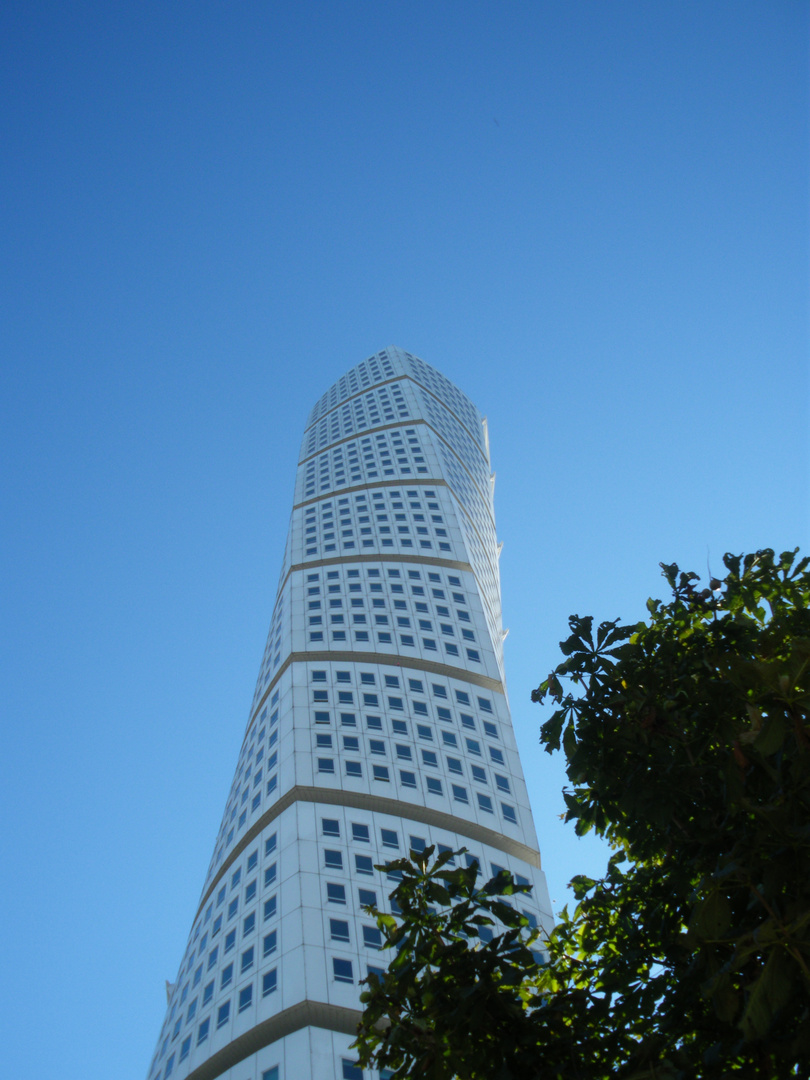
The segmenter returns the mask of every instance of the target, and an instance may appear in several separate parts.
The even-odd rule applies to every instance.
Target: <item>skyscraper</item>
[[[309,416],[299,458],[292,513],[272,620],[229,797],[176,981],[166,989],[170,1000],[147,1080],[354,1080],[362,1076],[349,1050],[359,1016],[359,980],[387,963],[375,923],[361,908],[370,902],[390,911],[390,883],[374,866],[427,845],[468,850],[487,876],[503,867],[534,887],[520,902],[530,919],[551,923],[550,908],[505,690],[498,557],[486,421],[468,399],[439,372],[407,352],[390,347],[356,366],[322,395]]]

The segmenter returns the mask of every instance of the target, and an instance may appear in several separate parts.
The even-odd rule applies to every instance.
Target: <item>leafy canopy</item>
[[[370,977],[357,1045],[361,1063],[431,1080],[536,1078],[653,1078],[810,1076],[810,560],[766,550],[742,557],[725,555],[726,577],[700,589],[697,575],[661,564],[672,593],[671,602],[648,601],[648,620],[631,627],[572,615],[563,661],[531,695],[556,707],[540,736],[549,754],[563,748],[567,763],[566,817],[581,835],[593,828],[615,848],[603,879],[575,878],[576,912],[565,911],[544,947],[549,962],[539,965],[532,950],[537,938],[521,915],[498,897],[519,891],[507,874],[480,887],[473,868],[453,869],[446,854],[431,864],[431,851],[393,865],[403,879],[393,894],[403,914],[377,916],[386,940],[398,953],[383,978]],[[490,922],[505,928],[493,941],[482,945],[477,932]]]

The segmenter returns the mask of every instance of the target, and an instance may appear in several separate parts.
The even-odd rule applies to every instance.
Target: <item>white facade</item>
[[[376,949],[379,933],[362,906],[372,901],[387,911],[392,884],[373,866],[426,844],[469,849],[487,876],[502,866],[535,886],[519,906],[550,927],[550,907],[505,691],[498,558],[486,423],[471,402],[438,372],[407,352],[390,347],[358,365],[326,392],[311,412],[301,448],[293,507],[273,617],[234,780],[184,956],[173,989],[147,1080],[337,1080],[362,1076],[348,1050],[359,1018],[359,980],[388,962]]]

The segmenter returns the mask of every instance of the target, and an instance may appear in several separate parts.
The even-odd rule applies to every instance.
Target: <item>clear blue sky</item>
[[[597,869],[603,852],[562,830],[561,767],[537,747],[541,712],[528,695],[555,662],[570,612],[638,619],[650,594],[660,595],[659,560],[718,573],[723,552],[808,544],[808,3],[804,2],[310,3],[5,2],[0,11],[0,259],[2,648],[3,952],[3,1073],[18,1080],[142,1080],[199,893],[235,763],[277,585],[302,425],[315,398],[350,366],[391,342],[418,354],[456,382],[489,415],[499,527],[510,696],[552,895],[561,907],[570,875]]]

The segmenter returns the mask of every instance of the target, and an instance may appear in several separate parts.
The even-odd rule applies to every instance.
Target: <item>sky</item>
[[[560,910],[571,875],[601,869],[606,848],[562,825],[564,768],[538,745],[543,711],[529,696],[556,663],[570,613],[638,621],[648,596],[663,596],[659,562],[721,574],[723,553],[808,546],[808,37],[810,6],[790,0],[683,2],[288,2],[5,2],[0,9],[0,493],[3,877],[4,979],[0,1021],[5,1073],[18,1079],[143,1080],[203,882],[237,756],[275,597],[302,431],[313,401],[351,366],[391,343],[420,356],[454,381],[488,417],[496,489],[509,695],[552,899]]]

